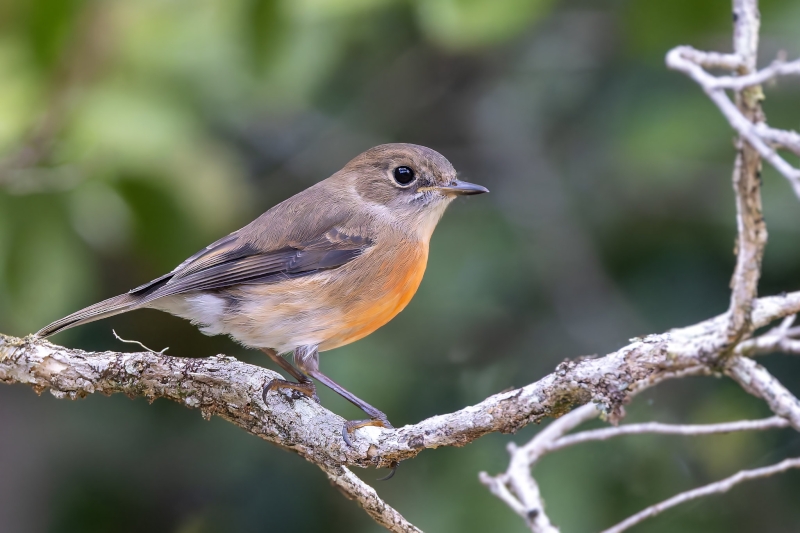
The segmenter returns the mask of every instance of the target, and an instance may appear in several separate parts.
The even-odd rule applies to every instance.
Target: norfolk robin
[[[43,328],[36,334],[45,337],[76,326],[140,308],[154,308],[188,319],[207,335],[226,334],[245,346],[260,349],[297,381],[273,380],[264,387],[264,397],[275,389],[293,389],[317,400],[313,378],[329,387],[367,413],[371,419],[346,422],[342,433],[347,444],[353,430],[366,424],[392,428],[385,414],[347,391],[319,370],[319,353],[359,340],[387,323],[407,305],[415,293],[425,272],[431,235],[446,207],[456,196],[486,193],[487,188],[459,180],[451,163],[435,150],[412,144],[384,144],[360,154],[333,175],[273,207],[246,226],[222,238],[184,261],[169,273],[123,294],[84,308]],[[293,352],[294,366],[281,356]]]

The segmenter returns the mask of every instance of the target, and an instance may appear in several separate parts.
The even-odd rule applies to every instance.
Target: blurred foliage
[[[695,85],[662,65],[665,52],[678,43],[729,51],[731,9],[728,1],[496,0],[139,0],[6,0],[0,11],[0,331],[23,336],[64,314],[157,277],[203,246],[341,167],[348,159],[376,143],[396,141],[423,143],[443,152],[468,179],[489,186],[493,193],[452,206],[433,238],[429,268],[418,295],[403,314],[367,339],[324,355],[321,362],[332,377],[387,412],[396,425],[462,407],[499,390],[537,380],[564,358],[610,350],[636,335],[691,323],[725,310],[733,260],[732,135],[724,120]],[[378,531],[365,514],[330,488],[316,468],[217,419],[207,423],[181,406],[115,397],[68,402],[36,397],[25,387],[2,387],[0,393],[0,522],[8,533],[138,531],[189,533],[272,531]],[[798,452],[800,442],[791,432],[694,438],[633,437],[578,447],[547,458],[537,471],[552,518],[568,532],[594,531],[675,492]],[[430,531],[524,531],[521,521],[477,483],[477,472],[505,469],[507,436],[491,435],[462,449],[429,451],[402,465],[396,477],[377,490],[413,522]],[[791,473],[666,513],[646,525],[647,531],[796,531],[798,478]],[[131,349],[114,341],[110,329],[176,355],[201,356],[223,352],[263,365],[265,359],[222,338],[205,338],[185,321],[145,310],[71,330],[55,341],[87,349]],[[692,379],[660,386],[630,405],[629,420],[708,422],[766,415],[763,405],[724,380]],[[765,169],[764,198],[770,235],[762,286],[764,294],[800,288],[800,207],[781,177]],[[788,0],[764,0],[762,4],[764,62],[782,48],[800,56],[800,6]],[[766,111],[772,125],[799,129],[799,85],[788,81],[767,89]],[[775,357],[766,361],[792,390],[800,391],[798,362]],[[344,416],[359,416],[353,406],[323,389],[322,402]],[[519,443],[537,431],[528,427],[512,438]]]

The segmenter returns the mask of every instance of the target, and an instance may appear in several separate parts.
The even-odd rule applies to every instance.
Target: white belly
[[[272,294],[264,286],[258,287],[239,286],[234,293],[227,293],[223,296],[207,293],[191,293],[163,298],[155,301],[149,306],[189,320],[207,335],[228,335],[241,344],[254,348],[272,348],[281,353],[287,353],[301,346],[316,346],[324,342],[330,330],[342,317],[342,312],[334,307],[317,306],[295,293],[280,290],[280,295]]]

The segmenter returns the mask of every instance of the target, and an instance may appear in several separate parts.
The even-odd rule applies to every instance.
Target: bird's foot
[[[384,417],[350,421],[346,421],[343,427],[342,434],[344,440],[347,445],[352,447],[353,445],[350,436],[356,429],[367,426],[373,426],[382,427],[388,429],[393,429],[393,427],[385,416]],[[380,478],[376,481],[383,481],[391,479],[395,475],[399,462],[393,461],[390,465],[391,472],[383,478]]]
[[[316,389],[314,383],[310,381],[300,382],[294,382],[281,379],[273,379],[264,387],[262,395],[265,405],[267,402],[267,396],[270,391],[273,390],[287,389],[293,392],[297,392],[303,396],[313,399],[316,403],[320,403],[320,400],[316,393]],[[298,399],[299,397],[293,394],[292,399]]]
[[[399,464],[397,461],[393,461],[390,465],[390,470],[389,474],[381,478],[378,478],[377,481],[386,481],[391,479],[395,474],[397,470]]]
[[[352,447],[353,445],[350,437],[356,429],[368,426],[373,426],[382,427],[388,429],[393,429],[393,427],[385,416],[381,418],[374,418],[361,420],[347,421],[345,423],[342,430],[342,435],[344,440],[347,445]]]

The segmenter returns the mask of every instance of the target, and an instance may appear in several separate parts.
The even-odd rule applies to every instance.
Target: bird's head
[[[409,225],[422,236],[429,237],[448,204],[457,196],[472,195],[490,192],[485,187],[460,180],[453,166],[444,156],[429,148],[420,145],[395,143],[376,146],[357,156],[344,167],[340,175],[349,182],[359,197],[401,224]]]

